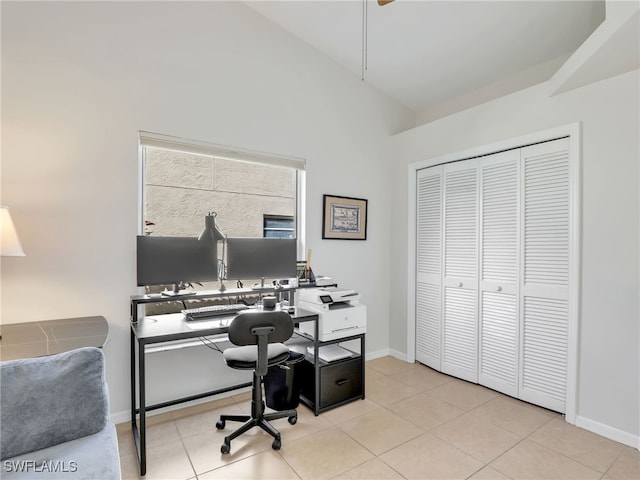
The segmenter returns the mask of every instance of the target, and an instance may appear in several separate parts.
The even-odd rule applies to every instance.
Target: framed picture
[[[324,194],[323,197],[323,224],[322,239],[366,240],[367,228],[367,200],[355,198],[329,195]]]

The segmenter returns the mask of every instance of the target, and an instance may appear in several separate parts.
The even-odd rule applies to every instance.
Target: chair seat
[[[223,357],[228,366],[235,369],[241,369],[252,370],[256,368],[258,350],[255,345],[249,345],[247,346],[228,348],[223,353]],[[268,365],[271,366],[281,363],[289,358],[289,348],[285,345],[281,343],[268,344]]]

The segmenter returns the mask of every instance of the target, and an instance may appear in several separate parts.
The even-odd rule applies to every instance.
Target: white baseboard
[[[369,352],[365,354],[365,361],[368,361],[384,357],[389,355],[389,349],[384,349],[373,352]]]
[[[405,353],[390,349],[382,349],[374,352],[370,352],[365,355],[365,360],[368,361],[387,356],[391,356],[402,361],[407,362],[407,357]]]
[[[640,436],[629,433],[601,423],[581,416],[577,416],[575,425],[579,427],[609,439],[629,446],[640,450]]]
[[[119,412],[112,412],[110,415],[110,421],[115,424],[117,425],[123,423],[130,423],[131,421],[131,412],[129,411],[121,411]]]
[[[401,352],[394,350],[389,350],[389,355],[395,358],[403,361],[408,363],[407,357],[406,353]]]
[[[244,392],[250,392],[252,388],[248,387],[235,390],[208,397],[163,408],[147,412],[147,418],[156,415],[170,411],[176,410],[203,403],[209,402],[230,396],[238,395]],[[127,423],[131,423],[131,412],[127,409],[126,411],[114,412],[110,413],[110,419],[113,424]]]

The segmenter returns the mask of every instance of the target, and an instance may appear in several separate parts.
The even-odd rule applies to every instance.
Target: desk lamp
[[[223,293],[226,289],[224,284],[225,270],[225,263],[224,265],[226,237],[217,227],[215,222],[216,212],[209,212],[205,217],[205,228],[198,238],[200,240],[216,242],[221,241],[222,243],[222,252],[221,256],[217,261],[217,275],[220,281],[219,291]]]

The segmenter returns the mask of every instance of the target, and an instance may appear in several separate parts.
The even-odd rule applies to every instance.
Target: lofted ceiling
[[[311,1],[247,1],[247,5],[336,61],[358,77],[417,113],[430,112],[437,117],[549,80],[558,69],[605,19],[605,1],[459,1],[397,0],[380,7],[376,0]],[[366,49],[363,49],[363,28],[366,24]],[[363,71],[364,56],[367,68]]]

